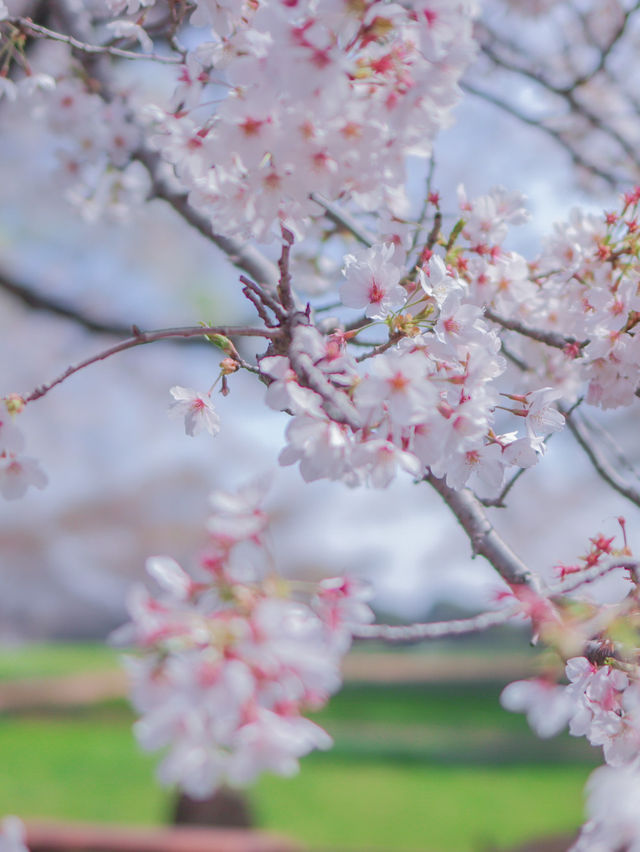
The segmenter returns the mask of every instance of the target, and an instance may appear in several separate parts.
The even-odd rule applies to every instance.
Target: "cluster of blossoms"
[[[7,499],[15,499],[23,497],[30,485],[41,489],[45,487],[47,478],[36,459],[22,455],[25,443],[22,431],[14,424],[13,419],[24,407],[24,401],[17,394],[10,394],[4,401],[4,412],[0,411],[0,493]]]
[[[59,138],[59,156],[70,179],[69,196],[93,216],[106,208],[116,212],[144,199],[149,186],[140,163],[135,161],[144,130],[163,158],[172,165],[181,187],[189,192],[190,204],[209,218],[216,230],[268,239],[280,221],[299,232],[310,215],[318,210],[312,194],[332,199],[352,195],[367,209],[397,205],[404,194],[406,154],[428,155],[436,132],[448,123],[450,111],[459,98],[458,81],[475,53],[471,30],[475,0],[417,0],[404,4],[373,0],[357,3],[321,0],[218,3],[200,0],[189,20],[200,36],[189,38],[194,47],[168,59],[179,64],[172,94],[143,103],[123,87],[107,88],[95,68],[83,69],[66,50],[26,60],[23,29],[5,27],[26,74],[17,84],[0,76],[0,93],[13,99],[36,92],[31,108]],[[154,46],[149,35],[163,11],[153,2],[108,2],[111,14],[128,16],[108,21],[105,8],[83,23],[93,39],[116,38],[121,43],[141,46],[151,57]],[[48,73],[36,70],[43,63]]]
[[[449,112],[458,100],[458,81],[475,52],[470,28],[476,4],[470,0],[442,3],[416,0],[403,4],[371,0],[360,3],[308,0],[296,3],[267,0],[259,3],[199,3],[191,22],[209,28],[210,37],[189,54],[169,111],[154,109],[156,135],[152,139],[164,158],[173,165],[182,186],[189,190],[191,204],[210,218],[216,229],[267,239],[281,222],[299,234],[309,216],[318,210],[311,195],[333,199],[351,194],[366,209],[395,206],[404,192],[406,154],[429,155],[434,134],[448,122]]]
[[[468,484],[495,496],[509,466],[530,467],[544,450],[544,437],[562,427],[564,419],[553,406],[562,391],[539,386],[521,394],[513,394],[513,378],[505,376],[506,362],[501,353],[500,329],[482,316],[485,304],[477,298],[477,279],[470,270],[480,263],[486,271],[491,262],[504,268],[514,256],[499,248],[509,226],[526,219],[522,197],[496,189],[489,195],[463,205],[466,217],[453,231],[473,244],[458,246],[453,237],[421,252],[417,265],[411,269],[411,250],[398,242],[379,243],[346,256],[340,295],[343,306],[364,312],[364,320],[323,335],[315,326],[299,324],[293,333],[289,356],[275,355],[260,359],[260,369],[271,381],[266,397],[267,405],[294,415],[287,427],[287,444],[280,457],[282,464],[299,463],[306,481],[326,477],[355,485],[365,482],[377,487],[386,487],[400,467],[418,478],[430,471],[456,489]],[[348,347],[364,326],[386,329],[388,340],[356,359]],[[511,432],[495,433],[496,409],[503,409],[514,416]],[[521,258],[525,276],[529,270]],[[524,435],[516,428],[525,425]]]
[[[0,1],[0,96],[27,104],[54,135],[71,197],[92,217],[106,208],[120,214],[153,191],[215,241],[255,280],[241,279],[263,325],[241,333],[269,339],[269,348],[251,365],[243,360],[228,337],[195,329],[223,349],[222,392],[231,373],[247,367],[267,384],[266,403],[290,415],[281,464],[299,464],[302,477],[387,487],[399,469],[459,491],[468,486],[500,503],[506,470],[532,467],[544,451],[544,438],[564,426],[563,406],[585,402],[609,409],[634,402],[640,370],[640,188],[624,196],[620,210],[599,217],[577,211],[556,228],[533,263],[505,248],[508,229],[528,218],[522,196],[499,188],[472,200],[459,188],[457,222],[443,235],[439,195],[430,192],[421,222],[405,220],[405,162],[408,154],[428,156],[436,133],[447,123],[461,76],[474,55],[474,0],[247,0],[198,0],[190,5],[148,0],[88,1],[73,36],[60,36],[15,14],[15,0]],[[128,600],[132,621],[119,635],[145,650],[129,663],[136,707],[142,715],[135,732],[145,748],[167,748],[159,776],[203,797],[224,781],[244,785],[264,770],[291,775],[301,755],[330,744],[329,735],[302,714],[322,705],[340,685],[340,664],[355,627],[373,619],[359,584],[338,578],[303,588],[275,576],[268,558],[261,486],[235,494],[214,494],[209,545],[192,576],[167,556],[149,560],[148,571],[161,590],[157,596],[138,586]],[[535,591],[535,583],[514,589],[518,610],[564,661],[565,686],[552,676],[511,684],[502,695],[505,707],[525,711],[539,735],[550,736],[564,727],[602,747],[607,764],[590,781],[590,819],[575,850],[640,849],[640,685],[637,654],[638,576],[608,539],[597,536],[583,566],[562,567],[559,595],[618,565],[630,571],[628,595],[611,609]],[[11,499],[46,481],[36,462],[21,455],[23,438],[9,418],[0,421],[0,492]],[[143,98],[108,71],[121,56],[165,63],[170,92]],[[174,386],[171,414],[183,418],[187,435],[220,430],[209,393]],[[313,245],[317,277],[339,292],[338,317],[320,319],[322,306],[301,303],[304,235]],[[245,236],[263,242],[283,234],[279,279],[264,254],[243,255]],[[325,215],[338,227],[339,253],[314,238],[313,229]],[[343,228],[367,247],[349,251],[339,229]],[[7,411],[17,413],[25,400],[7,397]],[[26,398],[33,401],[81,367]],[[56,40],[26,51],[34,37]],[[136,329],[132,345],[152,340]],[[475,548],[485,535],[484,528],[471,535]],[[528,4],[536,15],[551,4]],[[488,556],[501,574],[500,557]]]
[[[255,483],[234,494],[215,492],[212,497],[214,512],[208,524],[210,543],[200,560],[198,573],[192,577],[168,556],[149,559],[146,569],[161,588],[160,596],[153,596],[142,586],[133,589],[128,603],[132,621],[117,633],[117,641],[134,641],[145,653],[126,662],[133,685],[132,701],[142,716],[134,728],[142,747],[152,750],[169,747],[158,773],[164,784],[177,783],[193,797],[206,797],[224,781],[237,785],[249,783],[263,770],[289,776],[297,771],[298,758],[317,748],[329,748],[332,738],[302,713],[320,708],[341,684],[340,663],[351,642],[351,628],[374,619],[366,601],[369,592],[355,581],[337,578],[301,585],[301,592],[267,567],[264,541],[270,519],[260,506],[265,488]]]
[[[9,49],[8,54],[20,68],[13,78],[0,74],[0,97],[17,102],[40,126],[40,132],[47,134],[52,141],[58,180],[67,201],[78,207],[90,221],[105,216],[118,220],[126,218],[131,208],[139,206],[148,196],[150,184],[148,175],[142,165],[134,159],[134,153],[142,141],[142,132],[134,117],[134,112],[126,90],[98,94],[99,84],[61,45],[40,45],[41,50],[26,53],[24,32],[8,22],[4,35]]]
[[[613,539],[598,535],[591,540],[592,546],[580,566],[560,566],[561,588],[568,583],[570,589],[583,589],[585,584],[613,570],[624,568],[628,577],[628,590],[618,604],[598,608],[585,598],[570,598],[557,605],[548,600],[536,607],[537,627],[544,641],[566,659],[564,673],[568,684],[558,684],[557,672],[549,671],[543,676],[510,684],[502,691],[501,702],[508,710],[526,712],[529,723],[540,737],[552,737],[567,726],[572,736],[585,736],[591,745],[602,747],[606,766],[596,770],[589,782],[588,810],[590,817],[572,850],[578,852],[604,852],[609,849],[640,849],[640,822],[637,809],[640,780],[640,664],[638,659],[636,627],[640,613],[637,565],[629,560],[629,547],[614,548]],[[566,657],[574,649],[582,649],[582,655]]]
[[[556,224],[539,257],[529,266],[519,254],[492,253],[493,246],[479,246],[485,258],[468,267],[477,300],[494,310],[507,320],[515,320],[542,334],[543,343],[517,333],[506,336],[515,354],[526,363],[539,379],[558,387],[567,401],[574,401],[587,384],[586,402],[606,408],[629,405],[634,399],[640,365],[640,339],[635,331],[640,317],[638,211],[640,189],[624,195],[620,210],[599,216],[574,210],[567,222]],[[545,331],[553,345],[544,344]]]

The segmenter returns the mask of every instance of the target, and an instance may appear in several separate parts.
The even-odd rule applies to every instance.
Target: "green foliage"
[[[91,671],[93,672],[118,668],[118,651],[99,643],[70,643],[34,644],[11,646],[0,646],[0,681],[28,678],[61,676]]]

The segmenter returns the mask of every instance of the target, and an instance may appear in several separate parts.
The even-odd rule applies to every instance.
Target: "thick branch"
[[[128,337],[131,333],[131,325],[101,321],[87,316],[75,308],[53,298],[46,296],[27,286],[11,278],[4,272],[0,271],[0,288],[14,296],[30,308],[46,311],[60,317],[71,320],[93,332],[102,333],[120,337]]]
[[[275,291],[279,279],[278,268],[257,249],[245,241],[220,235],[214,231],[209,220],[196,211],[190,205],[186,194],[172,190],[159,175],[160,157],[147,149],[139,149],[134,156],[147,168],[152,180],[152,196],[162,199],[169,203],[180,216],[225,253],[233,264],[244,271],[257,283]]]
[[[323,398],[322,407],[330,419],[349,426],[356,432],[361,427],[361,422],[357,410],[349,400],[343,391],[333,385],[324,372],[315,365],[311,357],[306,353],[302,347],[297,345],[294,338],[289,350],[289,356],[291,365],[298,377],[301,384],[317,392]]]
[[[444,480],[429,473],[424,477],[445,501],[465,531],[471,543],[474,556],[478,554],[483,555],[509,585],[527,585],[537,592],[543,591],[539,580],[510,548],[493,528],[481,503],[468,488],[457,491],[449,487]]]

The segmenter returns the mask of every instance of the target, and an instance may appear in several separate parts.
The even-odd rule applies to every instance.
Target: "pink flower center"
[[[375,279],[373,279],[369,288],[368,296],[370,303],[374,304],[378,304],[383,300],[385,293],[384,289],[381,287]]]

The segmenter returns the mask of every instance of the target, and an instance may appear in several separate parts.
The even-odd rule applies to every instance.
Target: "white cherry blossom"
[[[345,266],[343,271],[346,281],[340,289],[340,298],[345,306],[353,308],[364,309],[366,316],[375,319],[383,319],[392,311],[401,308],[406,300],[406,291],[399,283],[403,275],[403,269],[392,262],[395,249],[393,244],[388,243],[345,256]]]
[[[220,420],[211,402],[208,394],[204,394],[195,390],[178,386],[174,386],[170,391],[175,401],[170,404],[169,412],[172,417],[184,417],[186,435],[194,436],[204,430],[215,436],[220,430]]]

